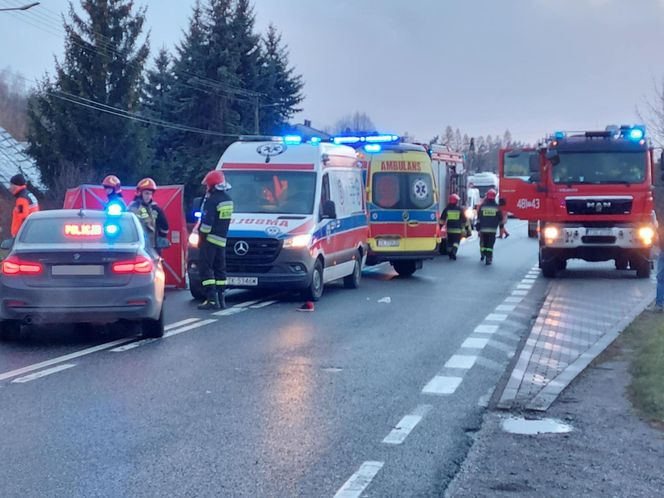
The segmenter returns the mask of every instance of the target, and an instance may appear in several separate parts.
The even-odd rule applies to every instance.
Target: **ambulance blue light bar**
[[[367,143],[371,144],[384,143],[395,143],[401,139],[398,135],[387,134],[383,135],[354,136],[341,136],[335,137],[331,140],[336,144],[348,144]]]
[[[314,144],[318,144],[323,140],[319,137],[311,137],[309,141],[310,143],[316,145]]]
[[[368,144],[364,146],[364,150],[369,153],[377,153],[381,151],[383,147],[379,144]]]
[[[336,144],[352,144],[362,142],[361,137],[345,136],[341,137],[334,137],[332,141]]]
[[[283,137],[283,141],[285,144],[292,145],[296,145],[301,144],[303,140],[303,136],[293,135],[287,135]]]
[[[387,143],[394,142],[398,141],[400,137],[396,135],[378,135],[374,136],[369,136],[365,137],[367,143]]]

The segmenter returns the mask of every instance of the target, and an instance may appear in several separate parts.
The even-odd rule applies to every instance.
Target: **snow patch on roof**
[[[9,188],[9,182],[11,177],[21,172],[29,182],[35,187],[40,190],[46,190],[41,179],[41,175],[35,161],[26,154],[26,144],[19,142],[10,135],[4,128],[0,127],[0,182],[5,188]]]

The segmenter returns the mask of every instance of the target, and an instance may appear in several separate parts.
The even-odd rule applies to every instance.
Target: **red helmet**
[[[137,186],[137,190],[138,192],[147,191],[153,191],[153,192],[157,190],[157,185],[155,181],[151,178],[148,177],[143,179],[138,182]]]
[[[226,182],[225,176],[223,172],[219,170],[212,170],[206,174],[201,184],[207,186],[209,190],[216,187],[223,190],[228,188],[229,186]]]
[[[457,194],[451,194],[449,197],[449,203],[452,204],[456,204],[459,202],[460,198]]]
[[[490,200],[495,200],[497,195],[497,193],[495,189],[489,189],[486,194],[486,198]]]
[[[114,175],[109,175],[104,178],[102,182],[102,186],[106,188],[112,188],[116,193],[121,191],[121,183],[118,177]]]

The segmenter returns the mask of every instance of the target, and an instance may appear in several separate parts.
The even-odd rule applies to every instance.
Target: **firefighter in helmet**
[[[121,183],[118,177],[114,175],[108,175],[103,179],[102,184],[103,185],[107,198],[106,208],[107,207],[112,204],[117,204],[121,206],[123,211],[127,209],[126,204],[122,196],[122,192]]]
[[[502,232],[504,229],[505,219],[502,211],[496,201],[497,193],[494,189],[490,189],[480,207],[478,213],[478,230],[480,238],[480,243],[481,261],[485,261],[486,265],[492,265],[494,246],[498,229]]]
[[[441,214],[439,221],[440,226],[446,226],[447,240],[447,252],[450,260],[456,260],[458,251],[462,236],[462,233],[466,230],[467,220],[463,209],[460,205],[460,197],[456,194],[451,194],[446,207]]]
[[[163,210],[157,204],[153,199],[154,194],[157,189],[156,182],[150,178],[144,178],[137,183],[137,195],[127,209],[132,212],[138,217],[142,224],[151,247],[154,248],[157,253],[161,254],[161,249],[166,246],[159,241],[168,241],[167,237],[169,228],[168,222]]]
[[[39,206],[37,200],[34,195],[27,190],[27,182],[24,176],[20,173],[11,177],[9,188],[10,192],[15,198],[15,205],[12,213],[11,232],[11,236],[15,238],[25,219],[32,213],[39,211]]]
[[[233,211],[233,202],[228,192],[231,186],[226,180],[222,170],[212,170],[206,174],[202,182],[206,187],[206,194],[202,208],[201,223],[199,229],[200,273],[206,297],[205,301],[197,307],[202,310],[225,309],[225,299],[224,294],[227,283],[226,276],[226,259],[225,252],[227,237]]]

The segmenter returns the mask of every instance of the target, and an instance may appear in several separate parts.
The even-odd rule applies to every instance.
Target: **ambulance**
[[[289,289],[300,290],[307,300],[317,301],[322,296],[324,284],[342,279],[346,288],[358,288],[362,269],[367,256],[368,224],[361,169],[354,148],[322,142],[318,137],[307,140],[295,135],[283,137],[263,137],[243,139],[230,145],[218,162],[217,169],[222,170],[231,186],[230,194],[235,205],[226,248],[228,283],[230,287]],[[193,233],[190,239],[188,273],[192,294],[198,298],[203,297],[198,268],[197,234]]]
[[[367,264],[372,265],[388,261],[400,276],[409,276],[422,267],[423,261],[435,257],[438,241],[437,196],[431,158],[424,147],[420,145],[401,143],[398,136],[380,135],[357,137],[334,137],[333,142],[351,144],[358,148],[366,168],[367,198],[369,213],[369,252]]]

